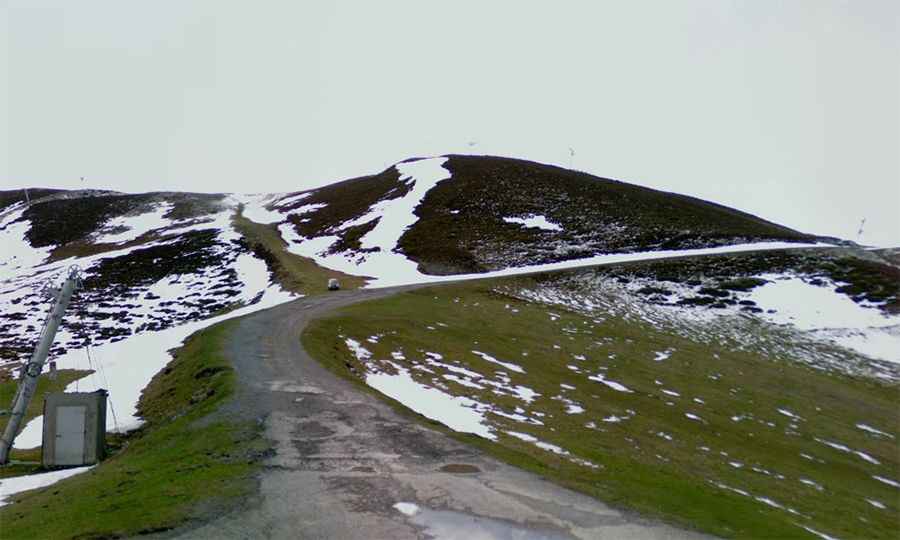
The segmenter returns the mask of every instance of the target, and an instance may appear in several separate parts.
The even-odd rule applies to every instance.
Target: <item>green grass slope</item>
[[[700,343],[640,320],[582,315],[500,294],[498,290],[537,286],[527,277],[429,288],[349,307],[332,318],[312,323],[303,336],[304,347],[331,369],[364,385],[361,375],[373,367],[391,374],[401,365],[417,382],[491,406],[485,418],[498,438],[495,443],[472,435],[456,435],[507,461],[615,505],[728,538],[813,538],[816,531],[842,538],[897,538],[900,515],[899,490],[875,478],[900,479],[900,450],[896,439],[858,429],[860,422],[897,436],[900,430],[897,413],[900,389],[877,381],[816,370],[784,357],[775,360],[718,343]],[[358,341],[374,355],[365,366],[344,344],[347,337]],[[474,349],[523,368],[522,374],[478,358]],[[522,386],[540,394],[530,404],[498,384],[507,389]],[[565,450],[564,456],[521,439],[521,433]],[[426,353],[438,353],[455,371],[436,365]],[[481,375],[460,384],[459,368]],[[617,382],[631,392],[616,391],[598,379]],[[509,414],[519,414],[528,421],[510,419]],[[827,443],[848,447],[845,452]],[[663,350],[670,356],[657,361]]]
[[[157,375],[143,393],[139,407],[147,423],[121,443],[122,449],[93,469],[44,489],[23,493],[13,497],[15,503],[0,508],[0,534],[5,539],[117,538],[170,529],[187,521],[198,512],[234,504],[235,498],[249,493],[254,486],[253,473],[266,444],[259,439],[257,426],[232,423],[213,416],[214,412],[232,392],[235,384],[233,371],[221,354],[221,344],[233,322],[225,322],[192,335],[167,367]]]

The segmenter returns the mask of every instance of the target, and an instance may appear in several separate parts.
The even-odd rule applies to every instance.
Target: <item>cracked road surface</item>
[[[390,406],[322,367],[304,351],[298,338],[308,322],[349,304],[394,294],[408,288],[344,291],[298,300],[241,318],[226,345],[226,352],[235,367],[240,387],[222,415],[264,419],[266,436],[274,442],[275,453],[264,462],[259,493],[245,501],[243,507],[192,528],[173,531],[163,536],[196,539],[270,538],[377,539],[462,538],[466,540],[559,538],[660,539],[706,538],[700,534],[652,521],[607,506],[593,498],[559,487],[531,473],[509,466],[445,435],[397,414]],[[410,506],[394,507],[400,502],[417,504],[419,511]]]

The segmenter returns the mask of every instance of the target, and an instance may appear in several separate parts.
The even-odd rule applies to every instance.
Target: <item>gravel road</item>
[[[161,537],[203,539],[272,538],[379,539],[458,538],[467,540],[560,538],[661,539],[700,538],[704,536],[629,514],[500,462],[441,433],[400,416],[391,407],[320,366],[303,350],[298,337],[308,322],[349,304],[390,295],[412,287],[346,291],[302,299],[241,318],[225,349],[236,369],[240,386],[233,403],[225,407],[224,415],[264,419],[266,436],[274,442],[275,453],[263,463],[259,493],[245,501],[239,509],[192,528],[174,530]]]

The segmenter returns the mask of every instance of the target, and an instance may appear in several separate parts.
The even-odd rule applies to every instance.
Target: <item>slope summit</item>
[[[420,273],[441,275],[488,272],[499,269],[580,259],[601,254],[703,248],[767,241],[808,242],[816,238],[733,209],[691,197],[659,191],[544,164],[500,157],[451,155],[445,157],[405,161],[375,176],[363,177],[282,198],[271,205],[291,224],[282,228],[282,234],[297,243],[308,243],[302,254],[316,258],[323,265],[356,266],[381,250],[401,253],[416,264]],[[412,199],[405,207],[414,212],[406,228],[393,233],[400,236],[394,245],[380,245],[368,235],[400,208],[392,208],[401,199]]]

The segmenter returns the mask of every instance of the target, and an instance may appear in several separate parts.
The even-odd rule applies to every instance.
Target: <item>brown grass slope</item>
[[[26,201],[24,189],[16,189],[14,190],[0,190],[0,211],[1,211],[16,203]],[[33,200],[57,193],[62,190],[43,188],[29,188],[28,193],[30,199]]]
[[[172,192],[156,192],[139,194],[118,194],[64,198],[54,198],[31,205],[23,214],[22,219],[30,220],[31,226],[27,233],[28,242],[34,247],[63,246],[85,241],[91,234],[99,230],[109,219],[140,211],[149,211],[153,205],[165,202],[173,203],[173,207],[165,216],[169,218],[182,219],[202,216],[217,209],[217,204],[225,197],[219,194],[180,193]]]
[[[510,158],[452,155],[444,166],[452,173],[452,178],[439,183],[430,191],[416,211],[419,221],[401,238],[400,246],[425,272],[439,274],[486,271],[516,265],[546,263],[585,257],[601,253],[694,248],[759,241],[811,241],[813,237],[737,210],[696,198],[651,189],[554,166]],[[547,231],[504,222],[502,217],[522,217],[530,214],[542,215],[561,226],[563,231]]]

